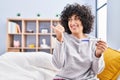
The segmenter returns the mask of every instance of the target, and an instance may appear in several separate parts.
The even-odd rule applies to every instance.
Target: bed
[[[4,53],[1,57],[0,55],[0,80],[53,80],[53,78],[59,70],[54,67],[54,65],[52,65],[52,54],[44,52],[8,52]],[[106,65],[105,68],[98,76],[100,79],[101,80],[120,80],[120,52],[114,50],[110,48],[107,48],[109,49],[105,51],[104,56]]]
[[[52,62],[52,55],[48,53],[44,52],[7,52],[1,56],[0,57],[0,80],[52,80],[58,70],[59,69],[57,69],[53,66],[51,62]]]

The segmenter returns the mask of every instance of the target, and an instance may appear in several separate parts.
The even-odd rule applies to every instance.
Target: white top
[[[102,71],[104,67],[104,63],[103,56],[102,56],[99,58],[98,58],[95,56],[96,42],[95,38],[90,37],[83,39],[78,39],[73,36],[69,34],[65,33],[64,36],[64,40],[61,44],[58,40],[54,49],[53,54],[52,61],[55,66],[59,69],[61,69],[56,76],[57,77],[70,80],[98,80],[96,76],[98,73]]]

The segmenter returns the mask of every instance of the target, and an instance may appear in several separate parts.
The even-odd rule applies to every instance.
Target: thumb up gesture
[[[59,24],[56,26],[51,26],[55,33],[56,33],[56,37],[59,42],[62,42],[63,40],[63,34],[65,30],[63,26]]]

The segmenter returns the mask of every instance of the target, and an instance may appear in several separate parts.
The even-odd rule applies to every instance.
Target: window
[[[107,0],[97,0],[97,12],[96,10],[97,14],[97,37],[103,39],[101,40],[107,41]]]

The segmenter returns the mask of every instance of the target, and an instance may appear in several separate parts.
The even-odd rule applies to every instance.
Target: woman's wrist
[[[98,58],[100,58],[102,54],[99,54],[95,53],[95,56]]]

